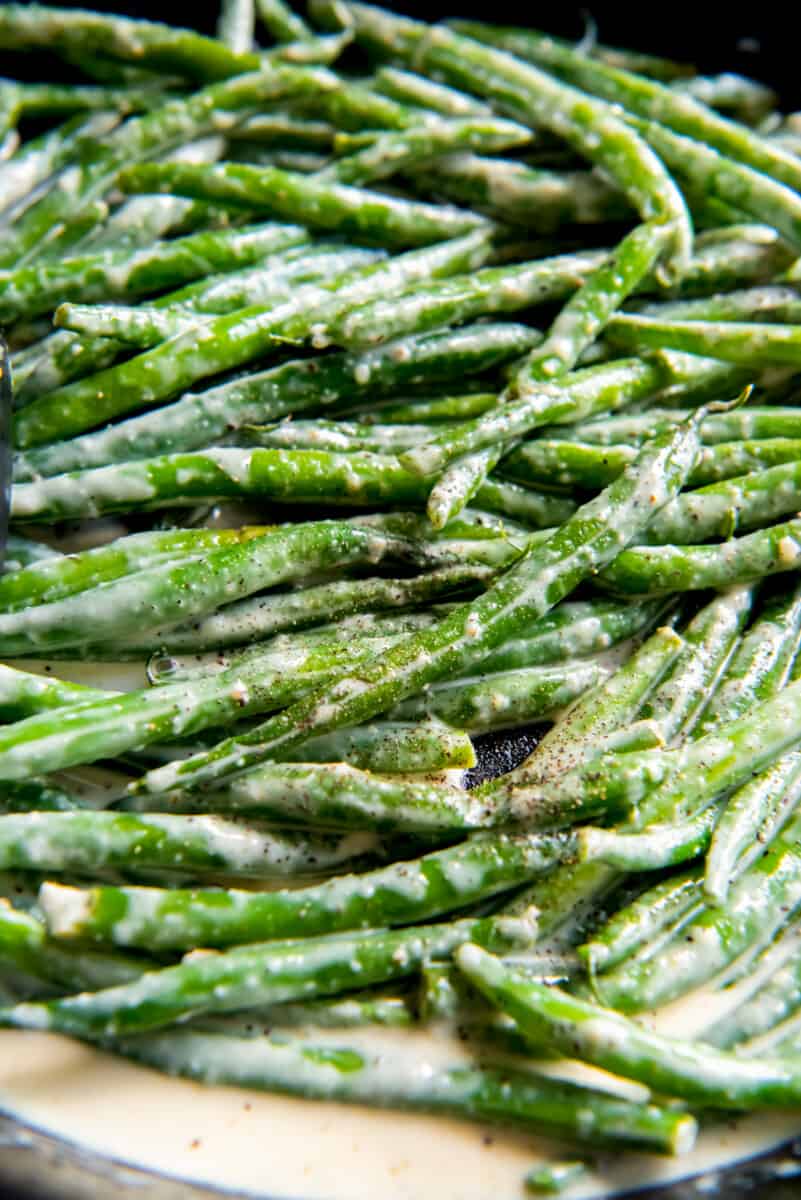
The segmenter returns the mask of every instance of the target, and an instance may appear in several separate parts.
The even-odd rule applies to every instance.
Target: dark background
[[[589,12],[597,25],[599,40],[695,63],[704,73],[738,70],[770,84],[778,91],[785,109],[801,107],[801,9],[793,0],[783,3],[733,0],[729,3],[677,0],[642,0],[636,5],[587,0],[587,4],[533,4],[520,0],[450,0],[395,0],[384,5],[393,11],[429,20],[450,16],[472,17],[502,23],[528,25],[575,40],[583,36]],[[212,34],[219,9],[217,0],[100,0],[61,0],[62,7],[85,7],[192,26]],[[1,73],[10,72],[10,64],[5,63]],[[304,0],[296,5],[302,12]]]

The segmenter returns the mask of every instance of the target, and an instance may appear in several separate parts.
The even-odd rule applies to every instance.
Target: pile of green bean
[[[0,6],[0,44],[9,63],[44,48],[63,57],[75,83],[0,82],[0,320],[10,351],[15,407],[12,524],[0,594],[0,1026],[63,1032],[165,1071],[205,1081],[497,1122],[576,1143],[578,1159],[532,1169],[528,1189],[558,1191],[608,1148],[678,1154],[724,1113],[801,1105],[801,174],[799,124],[763,85],[601,45],[576,47],[533,31],[462,22],[430,26],[349,0],[312,0],[308,20],[273,0],[223,0],[217,37],[128,18],[26,4]],[[364,1028],[435,1027],[462,1038],[451,1066],[365,1049]],[[461,772],[476,765],[475,738],[537,730],[529,757],[470,788]],[[706,1026],[681,1019],[700,989],[713,998]],[[608,1073],[576,1077],[574,1059]]]

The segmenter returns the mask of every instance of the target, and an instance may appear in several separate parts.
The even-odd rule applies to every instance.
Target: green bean
[[[135,197],[120,204],[110,215],[104,224],[96,228],[70,248],[71,256],[79,256],[126,250],[132,253],[167,235],[187,236],[196,232],[223,230],[229,226],[228,214],[197,201],[192,201],[177,197],[160,196],[156,197]],[[197,162],[211,162],[219,158],[220,148],[219,139],[211,137],[190,143],[171,152],[170,160]]]
[[[346,315],[331,331],[332,337],[354,346],[367,345],[410,330],[416,331],[497,311],[514,311],[519,308],[565,298],[580,284],[585,275],[600,266],[607,256],[605,252],[590,250],[503,267],[493,267],[429,287],[418,287],[408,296],[389,303],[378,299]],[[691,294],[697,289],[705,292],[738,283],[759,282],[770,277],[787,257],[776,257],[783,252],[772,231],[757,226],[758,240],[739,240],[701,248],[691,262],[682,284]]]
[[[724,231],[715,231],[715,237],[710,240],[711,231],[698,237],[694,255],[681,281],[681,293],[687,295],[706,295],[740,286],[770,282],[795,259],[794,250],[769,225],[728,226]],[[719,233],[726,235],[719,241]]]
[[[294,360],[200,392],[189,392],[173,403],[102,430],[16,455],[15,478],[20,480],[178,451],[189,451],[213,444],[233,427],[272,421],[294,413],[341,404],[346,397],[382,396],[407,383],[465,377],[503,363],[530,348],[536,335],[525,326],[489,324],[401,339],[359,354],[334,354],[311,360]],[[565,505],[528,495],[520,501],[532,512],[541,512],[540,524],[557,523],[566,511]]]
[[[656,347],[664,346],[686,352],[715,357],[753,367],[785,364],[796,367],[801,361],[801,338],[797,326],[748,322],[677,321],[627,314],[614,317],[609,323],[608,336],[623,346],[642,345]]]
[[[740,866],[752,864],[752,854],[760,854],[762,845],[771,839],[795,807],[796,799],[793,788],[794,772],[794,751],[778,756],[778,760],[770,767],[771,755],[767,756],[766,768],[755,773],[753,779],[744,782],[737,777],[735,784],[737,789],[729,799],[737,809],[741,806],[753,806],[753,823],[759,826],[759,837],[745,846],[745,855],[735,859],[732,878],[739,874]],[[671,820],[694,814],[724,790],[716,791],[712,781],[703,780],[695,796],[680,768],[674,779],[669,778],[654,790],[639,814],[639,825]],[[706,743],[710,744],[716,734],[714,729],[711,734],[706,734]],[[693,751],[688,751],[689,761],[694,761]]]
[[[737,1048],[738,1054],[746,1058],[778,1050],[782,1053],[796,1054],[799,1042],[798,1037],[798,1019],[797,1014],[793,1014],[787,1019],[761,1036],[752,1039]]]
[[[41,922],[30,913],[14,908],[6,901],[0,908],[0,958],[5,966],[11,965],[35,978],[64,991],[110,987],[132,982],[157,964],[149,960],[114,952],[79,949],[62,946],[49,940]]]
[[[622,240],[609,261],[598,266],[567,302],[550,327],[543,344],[531,352],[500,399],[500,408],[504,410],[505,402],[531,391],[536,381],[551,380],[568,372],[606,324],[613,313],[657,262],[671,235],[671,227],[653,222],[638,226]],[[464,506],[501,457],[504,447],[496,445],[450,463],[430,493],[427,510],[433,525],[441,527]],[[425,452],[412,450],[408,454],[419,458]]]
[[[701,426],[702,438],[706,445],[743,440],[757,441],[768,438],[795,438],[801,436],[801,414],[795,407],[749,405],[730,413],[710,415]],[[656,429],[676,423],[688,415],[684,410],[652,408],[642,414],[606,416],[571,428],[571,432],[575,441],[597,445],[639,444]]]
[[[603,584],[615,592],[628,595],[657,595],[669,592],[727,587],[756,580],[764,576],[797,569],[801,560],[801,550],[796,540],[801,532],[801,520],[791,520],[732,540],[720,546],[683,546],[660,545],[625,551],[600,576]]]
[[[352,41],[352,37],[347,30],[340,33],[329,35],[320,35],[314,34],[310,37],[305,37],[286,45],[280,45],[274,48],[265,56],[273,60],[302,64],[320,64],[329,65],[335,62]]]
[[[730,214],[742,213],[774,226],[795,249],[801,237],[801,208],[796,190],[757,170],[720,153],[708,145],[677,134],[657,122],[631,119],[643,137],[685,184],[690,189],[696,188],[707,202],[721,202]]]
[[[278,42],[288,42],[301,41],[313,36],[311,30],[302,18],[295,13],[281,0],[256,0],[256,10],[260,21]]]
[[[700,86],[696,80],[680,83],[671,87],[594,60],[565,45],[531,31],[520,32],[469,22],[456,22],[455,27],[472,36],[553,69],[576,86],[602,97],[607,101],[665,125],[719,150],[730,157],[782,182],[796,191],[801,187],[801,166],[793,156],[773,147],[756,133],[713,112],[692,90]]]
[[[151,1034],[115,1045],[118,1051],[168,1072],[207,1082],[234,1084],[322,1099],[446,1114],[472,1120],[509,1122],[529,1132],[537,1130],[570,1140],[589,1141],[592,1145],[624,1144],[665,1153],[677,1153],[690,1148],[696,1132],[693,1117],[672,1110],[614,1098],[604,1093],[509,1067],[442,1066],[405,1056],[372,1055],[363,1050],[265,1038],[242,1041],[221,1035],[171,1031],[165,1035]]]
[[[536,492],[532,489],[520,487],[512,482],[490,478],[483,482],[473,498],[480,507],[487,511],[499,513],[515,519],[533,529],[547,528],[559,525],[569,518],[578,505],[569,497]]]
[[[414,394],[405,399],[395,399],[377,404],[368,413],[361,408],[356,410],[361,420],[367,422],[371,419],[401,423],[422,421],[428,423],[454,420],[483,413],[494,406],[497,398],[497,392],[475,391],[470,390],[458,395],[433,395]],[[532,344],[539,334],[532,334]],[[355,410],[348,409],[349,414]]]
[[[760,526],[797,511],[801,502],[801,466],[797,461],[767,468],[759,472],[737,477],[683,494],[664,507],[644,536],[643,541],[656,544],[673,542],[686,545],[721,538],[730,538],[736,531]]]
[[[747,850],[764,838],[764,827],[775,819],[776,814],[798,803],[797,781],[801,767],[801,757],[792,751],[767,771],[742,787],[729,798],[713,833],[707,858],[704,882],[704,892],[709,901],[717,906],[726,904],[735,865]]]
[[[781,284],[774,284],[716,294],[709,297],[671,300],[637,306],[635,315],[665,320],[709,320],[714,321],[747,319],[796,323],[801,313],[801,298],[797,289]]]
[[[289,250],[276,257],[260,261],[256,267],[201,280],[152,301],[152,307],[166,313],[173,311],[220,314],[230,312],[256,302],[278,303],[281,283],[320,282],[360,265],[379,261],[384,252],[357,247],[345,247],[335,242],[316,242],[310,246],[302,245]],[[269,271],[272,279],[263,279],[259,288],[259,271]]]
[[[0,720],[4,722],[15,722],[42,711],[59,709],[63,706],[86,700],[104,700],[109,694],[98,689],[91,689],[52,678],[31,674],[0,663]]]
[[[591,970],[613,968],[628,958],[630,962],[642,962],[659,954],[663,948],[682,936],[683,927],[709,908],[705,896],[706,885],[703,868],[695,868],[688,873],[672,877],[648,891],[610,920],[581,951]],[[737,854],[732,854],[727,888],[748,871],[775,839],[797,808],[798,756],[795,750],[779,757],[776,763],[742,785],[728,800],[758,813],[759,828],[757,836],[742,840]]]
[[[110,209],[106,201],[101,199],[94,199],[86,202],[77,213],[68,217],[62,222],[57,235],[59,240],[52,245],[41,243],[36,251],[41,258],[45,263],[55,256],[59,256],[62,251],[62,245],[69,246],[81,241],[83,237],[108,219]]]
[[[690,733],[695,737],[697,717],[703,712],[709,696],[714,694],[721,677],[727,680],[742,646],[742,632],[751,614],[757,589],[747,585],[732,588],[714,597],[694,615],[682,632],[683,646],[667,675],[647,698],[638,711],[639,718],[656,722],[667,744]]]
[[[289,93],[328,86],[325,74],[310,68],[265,65],[259,72],[208,86],[185,100],[171,100],[142,116],[129,119],[101,141],[81,144],[79,159],[65,170],[58,187],[33,204],[0,240],[0,261],[6,266],[24,262],[26,257],[57,246],[62,251],[70,241],[63,238],[64,223],[79,214],[86,204],[100,198],[114,181],[121,167],[167,151],[174,145],[214,131],[220,123],[228,125],[238,112],[246,114],[259,108],[266,100]],[[188,165],[173,161],[169,166],[173,170],[190,169]]]
[[[412,72],[384,66],[375,72],[374,85],[379,92],[401,103],[430,110],[449,117],[464,117],[477,114],[488,115],[489,108],[468,94],[428,79]]]
[[[532,352],[511,385],[512,395],[523,394],[538,382],[562,376],[576,365],[580,355],[607,325],[612,315],[652,270],[664,251],[673,232],[671,226],[655,221],[638,225],[622,239],[609,259],[596,268],[558,314],[548,331],[543,345]]]
[[[419,722],[378,721],[313,738],[301,744],[287,761],[296,762],[334,763],[344,762],[358,769],[385,775],[430,775],[449,770],[463,770],[476,766],[476,755],[468,735],[432,718]],[[168,745],[146,747],[124,757],[139,770],[180,757],[182,753],[192,753],[205,743],[202,735],[187,746],[173,742]],[[217,736],[213,733],[208,741],[213,742]]]
[[[257,268],[236,273],[234,278],[222,280],[215,285],[207,281],[202,290],[191,297],[191,303],[178,303],[162,307],[163,297],[154,304],[134,306],[89,306],[67,303],[58,306],[53,323],[91,338],[107,336],[118,340],[127,347],[149,348],[197,327],[215,315],[221,315],[256,305],[267,307],[277,306],[291,300],[302,284],[321,284],[380,257],[379,252],[364,249],[306,252],[303,260],[285,261],[284,255],[262,260]]]
[[[792,1058],[751,1063],[697,1044],[649,1032],[626,1017],[525,978],[472,944],[456,951],[457,962],[469,979],[486,996],[514,1018],[521,1030],[538,1044],[544,1043],[582,1060],[645,1084],[658,1092],[708,1106],[728,1109],[782,1107],[795,1103],[799,1089],[798,1070]]]
[[[202,946],[216,947],[284,937],[308,937],[382,925],[405,925],[464,908],[469,904],[513,889],[570,855],[568,836],[494,832],[476,833],[458,845],[433,851],[420,858],[303,887],[269,892],[227,891],[96,886],[86,891],[45,883],[39,897],[50,935],[59,939],[110,942],[133,947],[140,944],[154,951]]]
[[[502,911],[514,916],[522,915],[529,908],[537,912],[537,944],[557,953],[564,950],[572,953],[573,947],[581,943],[588,933],[604,916],[609,896],[618,887],[619,875],[599,862],[585,863],[570,862],[554,868],[526,887],[512,900],[505,904]]]
[[[413,183],[457,203],[464,204],[494,219],[541,234],[554,233],[565,225],[597,224],[630,217],[631,209],[625,198],[599,175],[591,171],[571,171],[561,172],[532,168],[519,161],[487,158],[463,151],[443,156],[438,161],[408,170]]]
[[[481,490],[488,474],[498,462],[503,451],[503,446],[493,448],[485,448],[475,454],[462,457],[452,462],[439,478],[430,491],[426,505],[428,518],[435,529],[442,529],[463,510],[473,496]]]
[[[489,268],[417,288],[392,303],[381,297],[346,314],[326,330],[331,341],[353,347],[366,347],[403,333],[416,332],[499,312],[515,312],[533,305],[563,299],[577,288],[585,272],[591,271],[604,259],[603,251],[585,251],[519,264]]]
[[[0,188],[2,192],[0,207],[4,220],[11,219],[30,203],[38,187],[54,176],[76,153],[81,137],[101,137],[112,130],[119,122],[118,113],[106,111],[77,116],[27,142],[8,160],[0,164]]]
[[[88,373],[111,365],[120,355],[122,348],[120,343],[105,338],[83,339],[67,331],[55,331],[41,341],[32,360],[18,369],[12,362],[15,407],[19,409],[46,393]]]
[[[698,78],[695,66],[627,48],[611,47],[596,41],[593,28],[591,38],[586,37],[578,44],[548,35],[548,42],[569,51],[578,53],[611,67],[645,76],[652,79],[669,82]],[[510,42],[510,52],[526,57],[524,39],[531,38],[535,46],[543,37],[530,29],[517,27],[506,29],[488,24],[475,22],[470,25],[479,41],[491,34],[514,34],[517,44],[513,47]],[[456,28],[458,22],[451,22]]]
[[[158,652],[152,655],[147,664],[148,681],[153,685],[205,678],[219,674],[232,666],[249,663],[253,658],[268,655],[280,667],[282,655],[294,660],[295,656],[332,649],[335,654],[344,643],[352,647],[358,642],[380,641],[430,627],[453,606],[446,604],[414,612],[394,613],[369,612],[352,615],[335,624],[326,624],[273,638],[256,646],[251,645],[228,652],[219,649],[209,654],[169,655]],[[538,652],[535,643],[534,656]]]
[[[134,578],[122,576],[88,592],[79,592],[50,603],[0,615],[4,653],[33,652],[96,642],[102,637],[119,637],[141,630],[143,619],[149,624],[185,621],[214,611],[218,606],[280,582],[304,577],[327,566],[380,561],[385,555],[399,553],[403,559],[427,553],[397,539],[343,522],[321,521],[287,527],[213,550],[184,562],[168,561],[140,571]]]
[[[566,1161],[562,1162],[539,1164],[530,1170],[525,1176],[524,1183],[526,1190],[538,1195],[542,1194],[551,1195],[558,1194],[575,1183],[580,1182],[587,1172],[587,1165],[581,1161]]]
[[[639,709],[639,719],[654,723],[667,743],[690,728],[694,737],[693,722],[721,673],[736,675],[739,671],[742,642],[732,660],[738,671],[726,662],[748,615],[753,601],[753,589],[739,588],[715,599],[698,613],[684,631],[684,644],[668,674]],[[675,801],[673,780],[669,775],[662,787],[657,786],[640,807],[636,823],[616,830],[584,829],[578,835],[579,859],[599,862],[618,871],[651,869],[684,861],[708,846],[719,808],[702,808],[699,814],[669,825],[663,823],[665,807],[670,812]],[[758,644],[761,634],[756,630],[752,640]],[[518,772],[515,777],[525,783],[526,775]],[[768,690],[759,699],[767,698],[772,693]]]
[[[604,678],[606,671],[595,663],[568,662],[557,667],[519,668],[509,672],[484,675],[477,679],[455,680],[434,685],[428,693],[406,700],[390,712],[390,716],[404,719],[417,718],[429,712],[450,724],[473,734],[479,734],[496,729],[509,728],[542,720],[574,701]]]
[[[719,109],[725,113],[732,112],[736,118],[747,124],[756,124],[768,115],[776,105],[777,97],[771,89],[756,81],[735,73],[726,72],[715,76],[698,76],[674,81],[671,86],[672,90],[691,97],[708,107]]]
[[[0,730],[4,759],[0,769],[0,778],[13,780],[115,756],[128,750],[211,727],[230,724],[252,713],[275,709],[300,694],[348,657],[346,651],[328,646],[299,655],[297,671],[288,678],[267,659],[264,671],[259,655],[251,662],[239,664],[215,676],[117,695],[61,684],[47,690],[48,680],[26,685],[13,676],[5,678],[9,709],[32,715]]]
[[[426,482],[402,468],[394,457],[360,452],[337,454],[329,451],[221,448],[211,448],[191,454],[169,455],[67,474],[21,484],[14,490],[12,516],[15,521],[53,521],[71,517],[84,517],[235,497],[253,496],[286,503],[318,503],[351,506],[393,504],[405,506],[422,504],[426,494]]]
[[[585,601],[567,601],[542,618],[523,636],[503,643],[480,663],[482,672],[510,671],[520,667],[540,666],[602,652],[631,637],[643,637],[666,612],[666,606],[662,602],[646,601],[642,604],[630,601],[623,605],[612,605],[596,599]],[[572,737],[579,739],[587,736],[594,724],[579,724],[577,709],[572,708]],[[612,703],[615,692],[605,688],[603,704],[586,700],[597,716]],[[620,709],[620,714],[629,713],[622,720],[622,724],[633,718],[636,709]],[[656,677],[661,656],[657,649],[655,660],[651,664]],[[661,635],[657,641],[662,642],[668,656],[668,639]],[[598,726],[596,734],[613,731],[607,723],[606,730]]]
[[[643,633],[663,614],[665,607],[661,602],[627,603],[593,600],[581,602],[565,602],[534,624],[523,636],[504,643],[480,662],[479,667],[483,675],[545,665],[599,653],[620,642]],[[325,637],[349,641],[354,635],[379,637],[426,627],[436,618],[436,613],[406,614],[396,626],[390,613],[372,612],[367,608],[362,616],[347,616],[336,625],[320,626],[307,632],[307,645],[314,639],[316,645]],[[226,656],[222,648],[230,640],[213,632],[219,628],[223,635],[228,627],[218,614],[207,619],[209,646],[214,646],[214,657],[208,665],[209,669],[218,670],[238,660],[237,656]],[[164,666],[149,664],[150,677],[176,681],[183,666],[180,659],[168,658]],[[414,580],[399,580],[395,585],[409,601],[416,595],[415,590],[405,591],[406,585],[426,585],[428,577],[424,575]],[[191,678],[203,667],[197,655],[183,668]],[[272,643],[277,648],[283,644],[293,647],[304,644],[296,637]],[[231,641],[235,644],[253,638],[253,632],[247,630]],[[348,586],[363,589],[366,581],[359,580]],[[270,598],[262,597],[251,603],[267,604]],[[444,568],[441,574],[456,574],[453,568]],[[365,625],[366,618],[372,618],[376,626]],[[432,598],[421,590],[420,599]],[[415,615],[426,619],[411,623]],[[172,631],[165,631],[164,637],[172,637]]]
[[[504,474],[525,484],[579,488],[592,491],[606,485],[636,456],[636,448],[628,445],[586,445],[577,441],[537,438],[522,445],[506,458],[501,469]],[[689,488],[700,487],[786,463],[797,462],[801,456],[801,439],[779,437],[754,441],[720,442],[704,448],[688,481]],[[416,451],[417,447],[403,452],[404,461]]]
[[[37,1018],[45,1027],[89,1038],[153,1029],[193,1015],[214,1014],[333,994],[409,976],[427,958],[446,954],[472,934],[498,944],[509,940],[492,922],[469,920],[448,925],[414,926],[402,931],[373,930],[328,938],[275,942],[236,947],[224,953],[188,955],[179,965],[148,972],[132,983],[37,1004],[2,1009],[3,1023],[30,1027]]]
[[[216,530],[200,529],[153,531],[116,539],[113,543],[71,555],[50,555],[17,572],[7,573],[0,577],[0,609],[6,613],[44,603],[48,603],[157,564],[205,554],[211,550],[262,536],[269,531],[265,526],[244,526],[234,530]]]
[[[421,278],[451,274],[484,260],[489,251],[488,238],[481,232],[354,270],[324,285],[299,290],[294,300],[273,310],[256,307],[210,320],[200,331],[195,330],[111,369],[52,392],[18,414],[15,431],[17,445],[22,447],[66,437],[96,426],[109,418],[174,395],[198,379],[238,366],[280,345],[282,341],[305,340],[312,337],[319,320],[380,293],[409,289]]]
[[[390,646],[397,637],[370,639],[355,648],[318,639],[291,654],[292,672],[286,671],[287,655],[283,646],[236,661],[226,670],[159,687],[118,694],[44,680],[5,668],[2,677],[3,706],[10,716],[21,718],[0,733],[7,757],[0,771],[4,778],[17,779],[139,749],[178,736],[233,723],[253,713],[276,710],[327,677],[344,662],[357,662]],[[410,723],[401,719],[353,729],[332,737],[316,738],[302,744],[300,759],[331,761],[338,758],[391,772],[406,771],[417,764],[421,770],[475,765],[469,739],[450,730],[439,721],[424,720]]]
[[[504,807],[511,821],[535,820],[539,823],[563,819],[572,810],[589,814],[607,809],[621,811],[629,821],[640,815],[648,820],[673,818],[693,812],[727,790],[741,785],[748,776],[764,769],[795,745],[800,735],[797,717],[791,711],[801,687],[795,682],[776,695],[754,707],[752,711],[715,732],[672,749],[623,754],[603,753],[558,775],[534,781],[516,776],[492,792],[494,802]],[[658,806],[654,802],[655,787],[661,785]]]
[[[295,174],[272,167],[255,167],[234,163],[222,163],[199,170],[187,165],[147,163],[123,169],[118,176],[118,182],[125,192],[168,192],[262,212],[287,220],[290,214],[311,228],[336,231],[396,247],[420,246],[465,234],[486,224],[482,218],[465,210],[396,198],[385,194]]]
[[[692,868],[682,873],[674,874],[642,892],[639,896],[612,915],[606,923],[578,948],[578,952],[585,962],[591,976],[613,968],[626,959],[629,954],[643,946],[658,948],[661,934],[684,920],[690,912],[699,911],[702,898],[700,868]],[[586,863],[585,869],[591,868],[594,864]]]
[[[527,143],[531,138],[531,132],[521,125],[490,116],[471,115],[463,118],[444,119],[404,130],[392,131],[380,135],[367,147],[359,149],[353,147],[353,139],[347,134],[337,134],[334,145],[335,151],[342,156],[318,174],[318,179],[358,186],[416,167],[418,163],[425,163],[445,153],[450,154],[458,149],[492,153]]]
[[[0,861],[6,867],[61,872],[93,872],[114,866],[140,877],[150,870],[230,875],[258,879],[294,877],[339,869],[370,858],[377,845],[374,835],[361,833],[321,836],[304,833],[271,831],[214,816],[161,814],[130,814],[74,811],[24,813],[0,816]]]
[[[430,435],[430,427],[424,424],[373,424],[317,418],[318,419],[282,421],[266,425],[246,425],[236,437],[241,444],[292,449],[310,448],[349,451],[368,451],[376,453],[391,453],[412,447]]]
[[[93,804],[84,798],[44,784],[36,779],[5,785],[1,804],[3,813],[54,812],[62,812],[94,808]],[[13,889],[9,894],[13,900],[16,894]],[[25,875],[25,878],[31,880],[37,877]],[[104,802],[110,802],[110,798],[104,798]]]
[[[241,163],[253,167],[275,168],[298,175],[316,175],[328,165],[329,157],[324,152],[290,148],[245,148],[240,145],[234,147],[227,160],[233,163]]]
[[[324,119],[338,130],[346,130],[370,136],[371,131],[405,128],[428,120],[427,115],[419,110],[380,94],[367,84],[349,80],[340,75],[336,88],[322,89],[313,95],[306,96],[300,103],[295,103],[292,107],[303,115]]]
[[[299,721],[318,732],[366,720],[446,674],[485,658],[494,647],[515,635],[522,625],[543,616],[584,579],[613,557],[647,525],[650,514],[658,509],[679,489],[697,454],[698,438],[694,423],[673,434],[654,438],[631,469],[539,545],[534,547],[477,601],[461,605],[438,624],[403,641],[374,666],[360,670],[358,682],[346,673],[324,698],[317,693],[235,742],[223,742],[217,750],[159,774],[153,772],[139,784],[150,792],[183,784],[190,775],[194,780],[240,770],[283,752],[299,739]]]
[[[177,286],[215,271],[229,270],[248,265],[286,248],[308,242],[308,235],[298,226],[263,225],[231,230],[203,232],[155,244],[133,251],[107,251],[83,257],[64,258],[54,262],[45,262],[0,273],[0,317],[4,322],[46,312],[66,300],[96,301],[131,298]]]
[[[154,70],[176,73],[198,81],[221,79],[260,68],[257,55],[236,54],[215,39],[205,37],[187,29],[174,28],[164,24],[81,10],[72,11],[35,4],[11,4],[4,7],[0,21],[0,46],[7,50],[55,49],[63,53],[75,50],[83,54],[96,55]]]
[[[104,54],[95,55],[84,53],[76,46],[68,47],[64,45],[59,52],[66,63],[75,68],[89,79],[103,86],[118,87],[144,86],[161,84],[162,88],[179,87],[182,81],[178,75],[164,75],[150,69],[127,64]]]
[[[284,631],[308,626],[356,613],[404,608],[459,592],[466,587],[487,582],[494,572],[487,566],[465,564],[438,568],[415,577],[396,580],[378,576],[336,580],[289,591],[277,591],[228,604],[195,622],[149,629],[143,634],[135,632],[115,644],[115,652],[124,657],[139,657],[156,646],[172,651],[189,650],[193,651],[216,650],[258,641]]]
[[[673,268],[679,270],[688,256],[691,237],[684,201],[657,158],[610,108],[518,59],[437,26],[431,27],[359,3],[334,4],[321,0],[313,5],[314,14],[339,26],[345,21],[370,48],[414,64],[415,68],[492,100],[513,118],[548,129],[567,141],[579,153],[606,170],[646,220],[657,219],[672,227],[672,244],[668,256]]]
[[[486,414],[440,434],[430,442],[406,452],[400,457],[404,465],[422,475],[430,475],[440,470],[455,459],[485,447],[508,443],[537,427],[555,422],[567,423],[611,410],[652,394],[675,380],[676,376],[664,361],[653,358],[649,360],[623,359],[573,372],[557,382],[541,384],[515,401],[505,392],[506,401]],[[524,449],[510,459],[513,464],[519,461]]]
[[[768,945],[801,902],[801,873],[796,842],[798,825],[791,822],[761,858],[732,885],[724,908],[706,909],[682,927],[680,938],[663,946],[656,957],[639,962],[631,958],[595,980],[595,991],[604,1002],[622,1011],[633,1013],[656,1007],[705,982],[734,961],[743,952]],[[800,788],[796,783],[794,790],[797,803]]]
[[[695,816],[674,824],[652,825],[644,832],[632,833],[590,826],[583,827],[578,833],[578,853],[581,862],[599,862],[618,871],[626,872],[656,870],[686,862],[707,849],[720,811],[718,804],[704,809]]]
[[[781,1029],[781,1024],[796,1012],[800,1001],[798,968],[799,943],[797,926],[792,927],[756,959],[747,983],[740,983],[736,990],[737,1003],[712,1025],[703,1030],[702,1037],[704,1041],[720,1049],[730,1049],[736,1045],[738,1053],[752,1054],[754,1039]]]
[[[334,998],[305,1001],[270,1006],[263,1010],[248,1010],[244,1015],[230,1014],[197,1019],[192,1026],[199,1031],[252,1038],[265,1036],[275,1029],[330,1029],[361,1028],[375,1025],[392,1028],[408,1028],[417,1024],[410,996],[405,992],[393,994],[377,989],[367,989],[362,992],[350,993],[344,998]]]
[[[248,54],[253,51],[255,18],[254,0],[223,0],[217,27],[217,38],[236,55]]]
[[[304,741],[289,757],[287,761],[346,762],[355,767],[381,774],[426,774],[451,769],[463,769],[475,766],[476,758],[471,740],[466,733],[452,729],[438,720],[428,719],[413,723],[384,720],[340,730]]]
[[[164,811],[183,813],[210,812],[326,829],[369,829],[389,833],[460,833],[477,829],[487,822],[485,807],[471,803],[470,793],[458,788],[406,780],[360,771],[342,762],[332,763],[267,764],[233,782],[228,788],[206,795],[191,794],[171,796],[163,805]],[[125,799],[121,806],[125,811],[154,811],[152,799],[145,797]]]
[[[797,587],[790,596],[774,599],[742,638],[726,668],[725,673],[709,700],[692,735],[702,736],[746,712],[752,705],[772,696],[785,684],[796,656],[801,630],[801,594]]]
[[[529,1049],[516,1032],[512,1022],[494,1012],[451,964],[444,965],[432,963],[423,967],[417,1004],[422,1024],[446,1029],[465,1040],[479,1040],[484,1048],[488,1044],[502,1047],[512,1053],[527,1053]],[[535,951],[526,953],[526,966],[536,977],[553,981],[569,979],[575,969],[575,960],[569,960],[567,955],[558,956],[549,952],[543,953]]]
[[[296,116],[292,113],[277,111],[250,116],[230,131],[229,141],[274,147],[279,146],[285,149],[328,150],[332,147],[335,131],[334,127],[324,121],[316,121]]]
[[[11,87],[16,110],[16,122],[21,117],[44,117],[98,110],[117,110],[124,115],[154,107],[164,101],[162,80],[149,86],[124,88],[113,88],[52,83],[37,83],[2,80],[0,84],[2,88]]]
[[[479,793],[492,797],[532,780],[540,780],[569,769],[594,750],[600,739],[631,723],[636,717],[645,699],[684,648],[684,640],[670,628],[660,628],[638,648],[626,663],[595,689],[584,696],[568,712],[539,742],[532,754],[515,770],[483,785]]]

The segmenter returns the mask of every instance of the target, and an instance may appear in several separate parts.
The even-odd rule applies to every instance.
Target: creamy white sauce
[[[238,1088],[212,1087],[167,1077],[52,1034],[7,1032],[0,1033],[0,1103],[23,1121],[84,1148],[135,1166],[210,1185],[297,1200],[425,1200],[435,1184],[438,1200],[485,1200],[523,1197],[522,1178],[532,1166],[548,1157],[549,1147],[543,1139],[448,1119],[273,1096]],[[592,1173],[565,1194],[577,1200],[607,1196],[617,1191],[713,1170],[798,1134],[801,1123],[798,1113],[736,1120],[703,1135],[694,1151],[678,1160],[619,1153],[598,1160]],[[421,1035],[385,1031],[379,1036],[396,1049],[416,1043]],[[365,1035],[352,1030],[325,1037],[343,1044],[362,1042]]]

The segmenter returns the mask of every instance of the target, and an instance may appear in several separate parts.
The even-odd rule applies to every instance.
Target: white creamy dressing
[[[282,1097],[231,1087],[216,1087],[170,1078],[53,1034],[8,1032],[0,1033],[0,1103],[23,1121],[78,1146],[142,1168],[208,1185],[296,1200],[424,1200],[436,1185],[437,1200],[517,1200],[525,1195],[521,1181],[528,1170],[555,1152],[544,1139],[451,1119]],[[695,1151],[678,1159],[619,1153],[598,1159],[593,1171],[566,1194],[582,1200],[718,1169],[736,1158],[744,1158],[798,1134],[801,1121],[797,1113],[736,1119],[702,1134]],[[369,1039],[403,1054],[422,1046],[428,1059],[437,1056],[439,1038],[404,1031],[383,1030]],[[316,1033],[313,1040],[364,1046],[368,1037],[362,1030]],[[439,1050],[450,1063],[462,1055],[459,1045]]]

